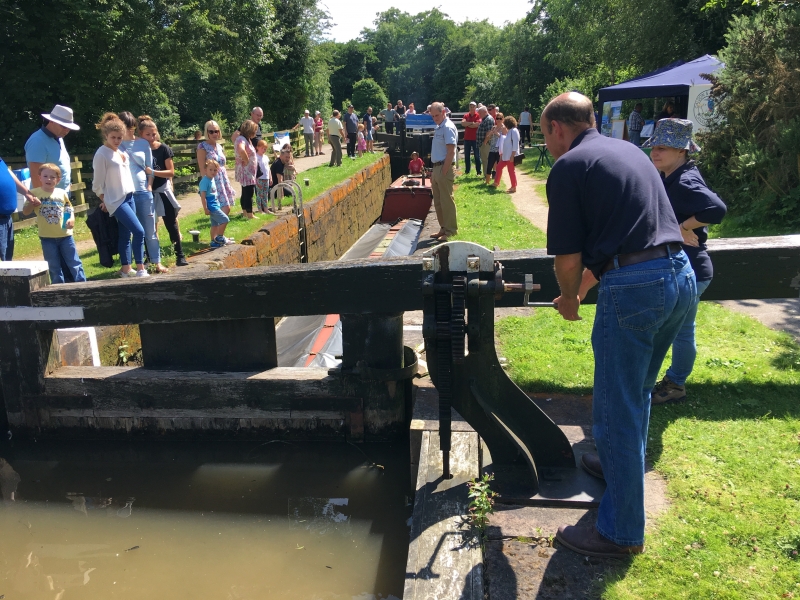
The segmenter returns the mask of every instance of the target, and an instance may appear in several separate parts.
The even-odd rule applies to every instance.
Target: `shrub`
[[[753,16],[734,18],[726,35],[727,46],[718,55],[726,67],[710,78],[714,85],[713,94],[718,104],[719,121],[699,137],[703,148],[700,159],[704,174],[729,205],[732,216],[745,225],[778,225],[783,228],[793,228],[800,224],[800,98],[800,8],[790,8],[786,5],[772,5]]]

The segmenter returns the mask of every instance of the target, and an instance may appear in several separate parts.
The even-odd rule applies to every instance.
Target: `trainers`
[[[211,248],[219,248],[224,246],[225,245],[224,243],[220,243],[215,240],[211,242],[210,247]]]
[[[685,386],[678,385],[665,376],[654,388],[651,395],[651,404],[655,405],[676,402],[680,402],[686,399],[686,395]]]
[[[137,270],[135,274],[135,277],[139,278],[148,277],[150,276],[147,270],[145,269],[141,269],[143,270]]]
[[[189,264],[184,255],[181,255],[177,257],[176,262],[176,266],[188,266]]]

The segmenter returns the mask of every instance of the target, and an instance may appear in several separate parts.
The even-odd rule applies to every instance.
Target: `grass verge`
[[[736,599],[800,597],[800,361],[800,347],[787,335],[770,330],[753,319],[711,303],[701,303],[697,323],[698,360],[687,387],[689,401],[652,409],[647,459],[667,478],[671,508],[647,531],[647,551],[605,578],[601,595],[610,599],[657,598],[725,598]],[[497,326],[502,353],[509,359],[511,377],[525,390],[581,394],[591,392],[592,358],[589,340],[594,306],[581,307],[583,322],[563,322],[555,311],[540,310],[532,317],[502,319]]]
[[[383,154],[366,154],[362,157],[352,160],[346,160],[340,168],[330,168],[326,165],[313,168],[298,174],[298,179],[302,186],[304,179],[309,179],[309,186],[303,186],[303,199],[309,201],[321,193],[343,182],[357,172],[380,159]],[[181,213],[179,218],[183,241],[183,249],[187,255],[207,247],[210,243],[210,218],[201,210],[186,214]],[[249,236],[265,224],[275,219],[273,215],[259,215],[257,219],[247,220],[242,216],[237,200],[237,207],[230,213],[231,220],[226,230],[225,235],[239,241]],[[20,260],[35,257],[41,257],[41,247],[36,226],[26,228],[15,233],[15,259]],[[116,266],[109,268],[101,266],[96,248],[92,248],[79,253],[88,279],[104,279],[113,277],[119,269],[119,259],[115,258]],[[158,230],[163,265],[172,266],[175,262],[175,254],[166,229],[162,225]],[[86,217],[77,217],[74,233],[75,242],[91,239],[91,233],[86,225]],[[200,231],[200,242],[195,244],[189,231],[194,229]],[[291,205],[291,198],[284,197],[283,206]]]
[[[492,250],[496,245],[504,250],[508,250],[545,247],[546,243],[546,235],[517,212],[509,195],[498,189],[484,184],[483,179],[474,175],[463,175],[456,178],[455,201],[458,213],[459,234],[451,239],[474,242]]]

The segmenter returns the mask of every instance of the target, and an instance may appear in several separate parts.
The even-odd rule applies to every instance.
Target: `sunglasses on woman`
[[[211,134],[216,134],[220,133],[220,130],[208,130],[208,133]]]

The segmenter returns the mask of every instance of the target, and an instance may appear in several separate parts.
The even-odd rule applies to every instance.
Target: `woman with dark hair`
[[[173,245],[176,258],[176,266],[187,266],[188,264],[182,249],[182,243],[178,223],[177,214],[181,207],[176,198],[172,186],[172,179],[174,175],[174,153],[168,145],[162,143],[155,123],[141,131],[141,137],[148,141],[152,152],[154,177],[152,184],[156,218],[161,217],[169,234],[170,240]]]
[[[683,249],[688,256],[696,277],[697,293],[672,347],[672,363],[663,379],[652,389],[651,404],[659,404],[682,401],[686,398],[685,383],[692,371],[697,352],[695,343],[696,315],[700,297],[711,282],[713,275],[713,265],[705,247],[708,236],[707,224],[720,224],[727,211],[725,204],[706,184],[694,161],[689,159],[689,154],[699,152],[699,148],[692,139],[692,121],[673,118],[658,121],[650,139],[644,143],[642,147],[651,147],[651,160],[662,175],[667,194],[680,226],[683,239]]]
[[[511,184],[506,193],[516,193],[517,180],[515,170],[514,157],[519,154],[520,142],[520,136],[516,120],[513,116],[508,116],[502,121],[506,132],[500,147],[499,160],[493,187],[498,187],[501,180],[503,169],[507,166]]]
[[[656,123],[662,119],[673,118],[677,118],[675,111],[675,106],[674,101],[668,100],[664,105],[661,113],[658,114],[655,118]]]
[[[244,121],[239,129],[240,133],[234,144],[236,157],[235,179],[241,184],[242,190],[241,203],[243,215],[248,219],[253,219],[253,198],[255,193],[257,170],[257,160],[256,151],[251,141],[257,130],[257,126],[255,122],[249,119]]]

